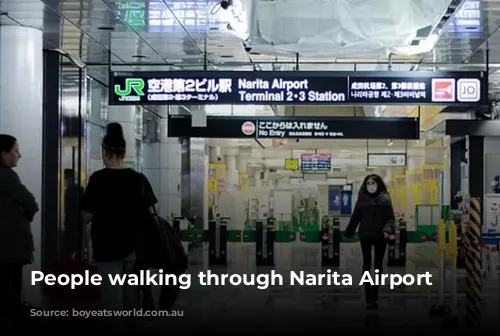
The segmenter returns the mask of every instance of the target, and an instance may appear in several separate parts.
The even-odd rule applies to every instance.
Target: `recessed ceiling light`
[[[234,56],[230,55],[220,55],[220,58],[234,58]]]
[[[132,56],[132,58],[145,58],[148,56],[142,55],[136,55]]]
[[[97,28],[99,29],[97,30],[105,30],[110,31],[115,29],[114,27],[108,26],[102,26]]]
[[[226,46],[223,45],[217,45],[217,47],[222,48]]]

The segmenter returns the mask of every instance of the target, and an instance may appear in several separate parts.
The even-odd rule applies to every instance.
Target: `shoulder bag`
[[[139,251],[142,267],[146,268],[161,269],[166,273],[179,275],[184,273],[187,269],[188,265],[188,257],[182,245],[181,239],[169,222],[157,214],[155,206],[152,213],[146,208],[145,220],[142,221],[140,230],[141,234],[141,244]],[[143,199],[147,199],[145,193],[144,180],[141,180]],[[146,177],[141,174],[143,179]]]

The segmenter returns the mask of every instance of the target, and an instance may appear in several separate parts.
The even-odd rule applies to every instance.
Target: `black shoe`
[[[377,310],[378,308],[378,303],[374,301],[371,302],[367,304],[367,309],[370,310]]]

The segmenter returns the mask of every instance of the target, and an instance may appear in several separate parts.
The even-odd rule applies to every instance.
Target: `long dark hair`
[[[5,152],[6,153],[7,153],[11,152],[17,140],[16,138],[10,135],[6,134],[0,134],[0,164],[2,164],[2,158],[1,154]]]
[[[116,156],[120,158],[124,158],[126,151],[126,143],[124,138],[122,126],[118,123],[114,122],[107,125],[107,132],[102,142],[102,146],[105,151],[106,156],[111,157]]]
[[[360,188],[359,193],[360,194],[367,193],[367,183],[369,179],[374,180],[377,184],[378,188],[377,193],[388,193],[388,190],[386,185],[383,180],[379,175],[375,174],[370,174],[365,177],[365,178]]]

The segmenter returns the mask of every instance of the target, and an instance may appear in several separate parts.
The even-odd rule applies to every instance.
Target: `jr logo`
[[[135,78],[127,78],[125,81],[125,87],[123,90],[119,84],[115,85],[114,90],[116,95],[120,96],[119,101],[140,101],[140,97],[144,95],[144,91],[145,83],[143,79]]]

